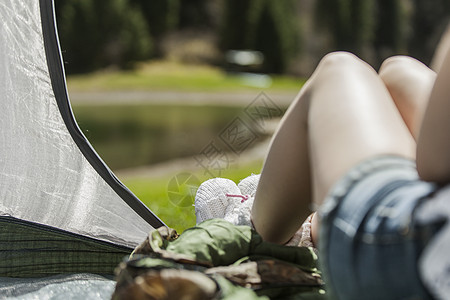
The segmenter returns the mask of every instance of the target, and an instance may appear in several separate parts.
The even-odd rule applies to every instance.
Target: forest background
[[[411,55],[427,64],[431,63],[435,48],[448,23],[450,12],[450,0],[55,0],[57,23],[71,101],[78,124],[101,157],[121,180],[168,225],[180,231],[195,224],[193,203],[196,189],[201,182],[212,177],[227,177],[237,182],[251,173],[258,173],[276,122],[315,67],[322,56],[331,51],[344,50],[354,53],[377,68],[385,58],[398,54]],[[250,116],[257,111],[274,118],[262,126]],[[240,53],[251,54],[239,62],[235,55]]]
[[[258,71],[270,73],[285,73],[301,76],[308,76],[318,61],[325,53],[336,50],[346,50],[354,53],[377,67],[384,58],[396,54],[408,54],[428,64],[433,54],[433,50],[447,24],[450,11],[450,0],[285,0],[279,1],[265,0],[55,0],[60,36],[66,62],[66,71],[70,74],[87,72],[107,67],[132,68],[137,61],[170,57],[191,63],[203,63],[224,66],[227,51],[244,49],[262,51],[265,61]]]

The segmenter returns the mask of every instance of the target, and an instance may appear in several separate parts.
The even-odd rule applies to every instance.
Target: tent
[[[60,274],[112,274],[114,268],[137,244],[143,240],[151,229],[164,226],[163,222],[121,183],[95,152],[77,125],[70,106],[58,38],[52,0],[1,0],[0,9],[0,126],[0,298],[5,291],[14,296],[14,286],[30,287],[26,280]],[[50,280],[34,279],[35,288],[45,286]],[[53,283],[66,281],[66,279],[52,277]],[[23,278],[20,282],[12,278]],[[76,279],[87,278],[80,275]]]

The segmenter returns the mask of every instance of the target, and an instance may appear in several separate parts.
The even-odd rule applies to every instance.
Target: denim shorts
[[[420,225],[415,219],[415,210],[437,190],[437,185],[419,180],[414,162],[405,158],[390,156],[383,156],[366,161],[353,168],[332,190],[319,211],[321,219],[320,238],[320,258],[327,288],[332,298],[346,300],[359,299],[432,299],[422,283],[418,269],[417,262],[427,243],[439,229],[439,224]]]

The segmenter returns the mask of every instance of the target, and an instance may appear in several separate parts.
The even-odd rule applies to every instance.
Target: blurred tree
[[[156,55],[161,55],[161,49],[159,49],[160,39],[167,33],[177,27],[179,22],[180,0],[131,0],[132,4],[139,8],[143,15],[147,24],[148,29],[152,36],[154,41],[154,50]]]
[[[182,29],[190,28],[201,29],[214,29],[217,23],[216,18],[218,17],[211,12],[212,8],[216,3],[212,0],[184,0],[180,2],[179,19],[179,28]]]
[[[380,63],[386,58],[395,54],[406,54],[407,52],[408,30],[409,16],[408,17],[405,1],[401,0],[378,0],[377,3],[376,18],[377,22],[374,43],[378,63]]]
[[[374,13],[376,6],[377,0],[352,0],[351,2],[352,6],[351,11],[351,32],[354,38],[354,46],[357,51],[364,54],[364,51],[371,47],[375,36],[376,17]]]
[[[56,8],[60,39],[67,72],[72,73],[85,72],[110,66],[116,66],[122,68],[130,67],[132,61],[148,58],[152,52],[152,41],[147,29],[147,25],[140,11],[131,7],[128,0],[56,0]]]
[[[286,69],[290,60],[296,53],[299,48],[299,24],[296,18],[296,0],[275,1],[265,0],[227,0],[225,3],[225,10],[222,22],[221,31],[221,46],[223,50],[236,49],[243,49],[258,50],[262,52],[264,56],[263,71],[271,73],[281,73]]]
[[[318,25],[324,28],[328,31],[332,41],[332,50],[342,50],[349,51],[364,57],[371,46],[374,38],[375,28],[375,16],[374,12],[376,7],[376,0],[317,0],[317,20],[321,21]]]
[[[268,0],[264,1],[259,1],[263,3],[262,8],[259,8],[259,15],[255,25],[255,34],[249,34],[249,44],[256,50],[261,51],[264,55],[264,60],[263,67],[266,72],[282,73],[288,66],[289,62],[299,48],[299,32],[298,28],[299,24],[296,22],[295,7],[295,1],[272,1]]]
[[[180,0],[131,0],[131,3],[135,4],[141,11],[148,25],[148,28],[153,37],[159,37],[164,34],[168,31],[173,29],[177,26],[179,22],[179,18]]]
[[[222,49],[232,49],[241,50],[247,48],[246,33],[249,29],[249,23],[250,7],[252,0],[224,0],[225,4],[223,18],[221,23],[220,32],[220,45]]]
[[[412,0],[414,10],[412,20],[412,34],[409,43],[409,50],[410,54],[427,64],[429,64],[433,55],[440,38],[445,29],[450,17],[450,0]]]

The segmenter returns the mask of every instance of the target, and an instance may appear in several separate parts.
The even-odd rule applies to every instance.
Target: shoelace
[[[248,195],[244,195],[230,194],[226,193],[228,194],[224,194],[228,197],[232,197],[241,198],[241,203],[242,203],[248,200],[250,196]]]

